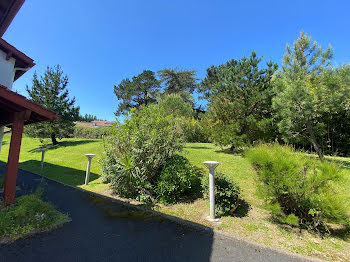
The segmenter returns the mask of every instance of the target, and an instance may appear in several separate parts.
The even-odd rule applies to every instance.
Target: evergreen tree
[[[150,104],[154,104],[157,100],[158,92],[160,88],[160,83],[155,77],[155,72],[148,70],[144,70],[142,73],[136,76],[132,77],[132,80],[127,78],[121,81],[121,82],[118,86],[114,86],[114,93],[120,101],[118,108],[115,114],[118,116],[127,112],[132,108],[138,108],[142,105],[146,106]]]
[[[258,140],[271,140],[272,134],[274,133],[272,121],[271,99],[273,94],[271,80],[274,73],[277,69],[277,65],[271,62],[267,63],[267,68],[259,68],[259,64],[262,59],[257,57],[255,52],[252,52],[249,58],[244,57],[238,61],[234,59],[222,65],[217,66],[213,66],[207,69],[207,75],[201,84],[200,90],[209,102],[209,110],[204,117],[205,124],[214,142],[222,146],[230,145],[232,149],[251,143]]]
[[[164,94],[167,95],[173,95],[173,94],[181,96],[185,102],[190,103],[194,106],[192,95],[194,91],[198,86],[197,81],[199,80],[195,77],[197,72],[193,70],[183,70],[173,69],[169,68],[171,69],[166,69],[158,71],[158,75],[161,81],[164,86]]]
[[[309,139],[318,155],[321,160],[323,159],[323,151],[317,138],[317,131],[321,129],[320,117],[325,113],[331,110],[332,101],[336,96],[336,89],[326,84],[322,79],[322,74],[330,65],[333,54],[331,46],[324,50],[306,34],[301,32],[300,37],[294,42],[292,47],[287,45],[282,65],[283,71],[278,75],[277,80],[276,97],[274,98],[273,105],[277,113],[279,121],[278,126],[286,141],[290,141],[301,137],[305,137]]]
[[[57,139],[61,139],[65,137],[69,137],[73,134],[74,128],[74,120],[77,120],[79,115],[79,107],[75,107],[75,98],[71,99],[69,97],[69,93],[67,88],[68,84],[68,77],[64,75],[59,64],[53,68],[49,67],[48,66],[43,76],[39,78],[36,73],[34,73],[31,88],[27,85],[26,89],[30,100],[43,106],[48,109],[53,111],[60,115],[60,119],[54,120],[47,122],[37,123],[30,126],[26,130],[29,135],[42,138],[51,138],[52,142],[54,145],[58,144]]]

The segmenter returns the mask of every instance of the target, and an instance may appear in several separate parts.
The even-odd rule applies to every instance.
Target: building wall
[[[6,56],[7,54],[1,50],[0,51],[0,84],[10,89],[12,89],[12,85],[14,78],[14,73],[15,59],[11,57],[9,60],[6,60]]]
[[[15,59],[11,57],[8,61],[6,58],[7,54],[1,50],[0,51],[0,84],[12,90],[12,86],[14,78],[14,73]],[[3,137],[4,131],[4,127],[0,127],[0,151],[1,153],[1,148]]]

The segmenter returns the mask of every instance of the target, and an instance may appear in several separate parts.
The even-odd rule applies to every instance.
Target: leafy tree
[[[32,136],[43,138],[51,138],[52,142],[54,145],[58,144],[57,138],[61,139],[64,137],[68,137],[72,135],[74,131],[74,123],[73,121],[77,119],[79,115],[79,107],[75,107],[75,98],[70,99],[67,87],[68,85],[68,77],[64,74],[59,65],[52,68],[48,66],[43,76],[39,78],[36,73],[34,73],[31,88],[27,85],[26,89],[29,95],[29,99],[36,103],[40,104],[48,109],[53,111],[60,115],[60,119],[54,120],[47,122],[33,124],[27,128],[27,133]]]
[[[173,94],[177,94],[181,96],[185,102],[189,102],[193,104],[192,94],[198,86],[197,81],[199,80],[195,77],[197,72],[193,70],[178,70],[177,68],[173,69],[169,68],[171,69],[166,69],[158,71],[158,75],[161,81],[164,85],[164,94],[166,95]]]
[[[159,107],[164,111],[166,115],[172,115],[175,117],[184,117],[189,118],[193,117],[193,111],[192,106],[188,103],[184,102],[183,98],[180,95],[174,94],[170,95],[167,95],[162,97],[159,102]]]
[[[155,103],[157,99],[158,92],[160,88],[160,81],[155,78],[155,72],[148,70],[144,70],[141,74],[132,77],[132,80],[127,78],[121,81],[121,82],[118,86],[114,86],[114,92],[117,97],[121,101],[115,114],[118,116],[127,112],[132,108],[138,108],[142,105],[148,106],[147,105]]]
[[[209,109],[204,118],[207,127],[213,141],[222,146],[230,145],[232,150],[235,148],[260,139],[267,140],[272,133],[272,114],[271,109],[272,89],[271,80],[274,73],[277,68],[276,64],[269,62],[266,68],[259,68],[259,64],[262,59],[257,57],[255,52],[252,52],[249,58],[244,57],[239,60],[233,59],[222,65],[217,66],[213,66],[207,69],[207,75],[201,84],[200,90],[210,102]]]
[[[294,42],[292,48],[287,44],[282,66],[282,71],[278,76],[277,80],[276,97],[274,98],[273,105],[277,113],[279,119],[278,128],[283,135],[286,141],[292,141],[294,138],[307,137],[312,144],[320,159],[323,159],[323,151],[317,138],[316,132],[321,129],[320,116],[327,112],[331,112],[334,102],[337,97],[337,88],[327,85],[322,79],[322,74],[326,68],[329,68],[333,54],[331,46],[324,50],[304,32],[301,32],[299,38]]]

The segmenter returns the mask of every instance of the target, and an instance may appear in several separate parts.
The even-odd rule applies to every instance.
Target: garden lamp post
[[[202,163],[209,169],[209,190],[210,208],[210,215],[209,220],[212,221],[217,221],[217,219],[215,219],[215,195],[214,176],[214,172],[215,168],[221,163],[214,161],[206,161]]]
[[[40,170],[40,174],[42,174],[43,170],[44,161],[44,157],[47,150],[48,149],[42,149],[40,150],[42,153],[41,161]]]
[[[86,174],[85,181],[85,185],[88,185],[89,182],[90,170],[92,158],[96,155],[94,154],[85,154],[85,155],[88,159]]]

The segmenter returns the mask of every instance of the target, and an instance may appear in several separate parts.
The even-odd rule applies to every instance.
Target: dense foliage
[[[276,96],[274,99],[274,107],[280,120],[278,126],[281,133],[285,135],[285,138],[290,140],[294,137],[304,136],[311,141],[314,148],[320,158],[323,159],[323,152],[315,134],[315,130],[319,124],[318,118],[324,113],[332,111],[332,106],[336,106],[333,100],[337,94],[337,88],[326,84],[322,79],[322,73],[330,66],[330,59],[334,56],[330,45],[325,51],[313,41],[305,34],[302,31],[300,37],[293,43],[293,47],[287,45],[285,54],[283,60],[283,71],[278,74],[276,84]]]
[[[64,75],[59,65],[58,65],[53,68],[49,67],[48,66],[43,76],[40,78],[34,73],[31,87],[27,86],[26,88],[30,100],[43,106],[48,109],[57,113],[60,117],[59,119],[46,122],[35,123],[26,128],[26,132],[29,136],[43,138],[51,138],[53,145],[58,144],[57,138],[71,137],[73,133],[75,124],[74,121],[79,117],[79,107],[75,107],[75,98],[70,99],[67,87],[68,85],[68,77]]]
[[[184,101],[180,95],[174,94],[172,95],[164,95],[160,100],[158,104],[162,111],[167,115],[171,115],[177,118],[178,123],[179,122],[185,137],[186,142],[208,142],[208,136],[203,127],[200,121],[194,118],[195,113],[190,103]]]
[[[217,144],[224,146],[230,146],[232,150],[251,143],[258,140],[271,140],[273,132],[271,103],[272,95],[272,87],[271,80],[274,73],[277,68],[276,64],[269,62],[265,68],[259,67],[261,59],[256,56],[254,51],[249,58],[245,57],[239,60],[232,59],[225,64],[208,68],[206,78],[202,81],[200,90],[210,102],[209,109],[205,116],[204,121],[212,140]]]
[[[163,86],[163,95],[169,95],[173,94],[180,95],[186,103],[191,103],[193,106],[193,99],[192,94],[198,86],[197,81],[199,80],[195,77],[197,73],[193,70],[182,70],[174,69],[168,68],[170,69],[166,69],[158,71],[158,75]]]
[[[79,138],[96,139],[100,139],[104,136],[108,136],[111,132],[111,127],[102,127],[104,126],[98,127],[93,127],[79,126],[75,126],[74,129],[74,137]]]
[[[126,113],[133,108],[138,108],[142,105],[146,106],[154,103],[157,101],[157,97],[160,87],[160,81],[156,79],[154,72],[149,70],[144,70],[142,73],[136,76],[133,76],[131,80],[127,78],[121,81],[121,82],[118,86],[114,86],[114,93],[120,101],[118,108],[115,114],[118,116]]]
[[[261,191],[268,202],[272,205],[275,218],[283,222],[288,222],[291,224],[298,224],[312,228],[326,228],[326,223],[330,222],[335,223],[345,224],[349,223],[349,201],[343,193],[340,185],[343,180],[343,175],[340,168],[335,164],[327,161],[322,162],[318,160],[296,152],[290,146],[281,146],[277,144],[271,145],[259,145],[246,151],[245,156],[252,162],[258,173],[258,179],[261,184]]]
[[[159,174],[155,177],[153,182],[154,186],[154,193],[157,199],[160,203],[169,204],[175,203],[184,197],[195,196],[201,191],[200,174],[197,169],[193,166],[191,164],[184,156],[174,155],[166,161],[164,165],[162,166]]]
[[[151,105],[147,107],[142,106],[137,110],[133,109],[127,116],[123,124],[118,124],[112,127],[111,135],[103,139],[104,150],[103,155],[100,161],[102,169],[102,179],[105,181],[111,181],[115,192],[120,195],[130,197],[136,197],[144,194],[152,196],[152,187],[151,182],[158,173],[163,164],[172,156],[182,150],[184,139],[183,133],[180,125],[172,115],[165,115],[163,111],[157,106]]]
[[[238,185],[232,181],[228,180],[224,174],[220,172],[215,172],[215,207],[218,215],[233,215],[239,204],[240,190]],[[202,185],[204,198],[209,198],[209,179],[208,175],[202,177]]]

